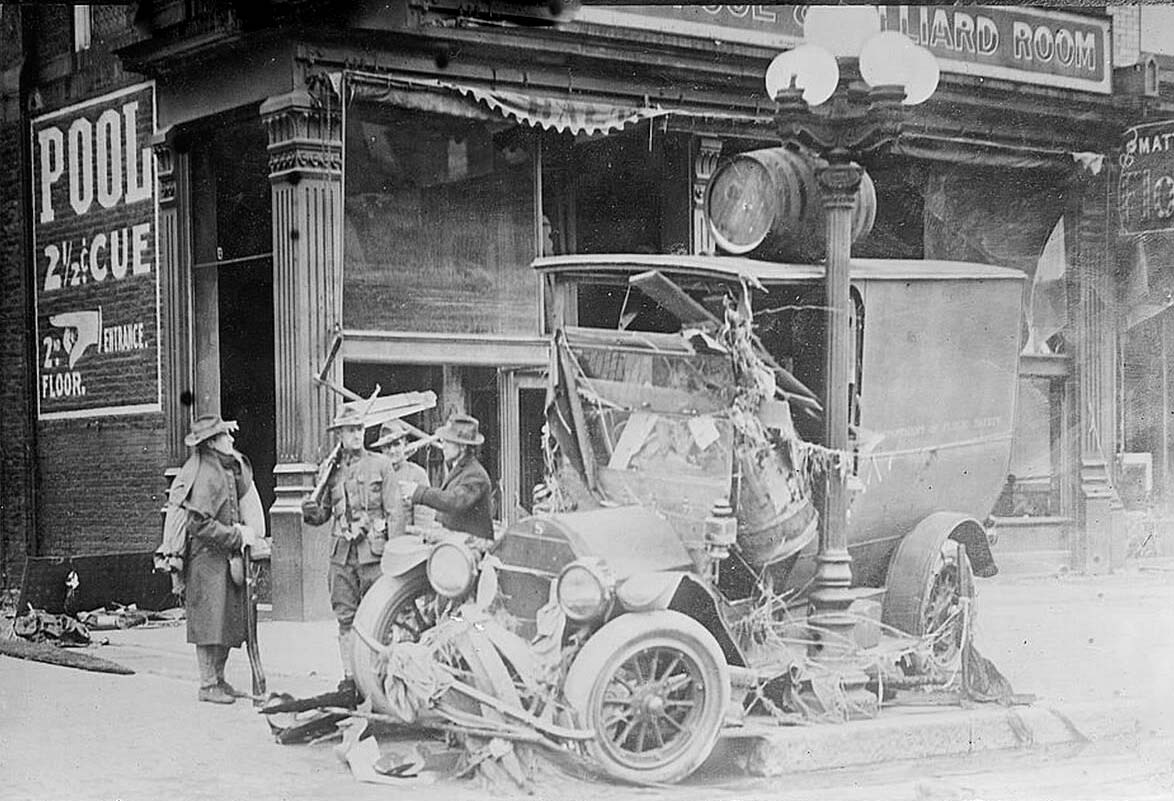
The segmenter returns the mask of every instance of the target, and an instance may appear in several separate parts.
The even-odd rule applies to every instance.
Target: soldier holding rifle
[[[199,701],[230,705],[241,694],[225,681],[224,672],[230,649],[241,646],[247,635],[242,549],[264,545],[264,519],[249,461],[235,449],[233,435],[238,425],[215,414],[206,414],[194,420],[184,443],[194,450],[170,488],[165,528],[172,529],[163,550],[183,565],[184,597],[187,620],[187,641],[195,645],[200,676]]]
[[[398,485],[391,463],[385,456],[366,451],[363,446],[364,418],[358,411],[344,409],[327,428],[336,431],[338,443],[335,453],[321,468],[315,492],[302,503],[303,520],[312,525],[320,525],[332,519],[332,541],[328,581],[332,607],[338,623],[340,655],[344,674],[339,691],[354,692],[354,683],[351,661],[352,625],[356,610],[363,596],[381,575],[380,559],[388,538],[404,534],[405,517]]]

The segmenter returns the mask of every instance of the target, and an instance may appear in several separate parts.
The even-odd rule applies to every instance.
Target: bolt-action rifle
[[[316,505],[320,503],[326,489],[340,460],[342,449],[342,444],[340,442],[336,444],[324,463],[323,469],[321,469],[319,477],[308,498],[311,501]]]

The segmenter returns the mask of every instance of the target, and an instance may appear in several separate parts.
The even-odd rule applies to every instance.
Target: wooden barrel
[[[743,442],[736,450],[739,475],[735,500],[738,524],[737,543],[741,555],[750,566],[756,569],[778,562],[796,553],[809,543],[817,533],[818,515],[810,500],[801,493],[792,468],[774,447],[757,447]]]
[[[708,184],[705,202],[705,216],[716,243],[726,253],[776,260],[806,262],[822,259],[825,249],[825,215],[814,169],[823,162],[790,149],[779,147],[738,154],[718,168]],[[870,232],[875,220],[876,198],[874,183],[865,171],[858,191],[852,219],[852,242]]]

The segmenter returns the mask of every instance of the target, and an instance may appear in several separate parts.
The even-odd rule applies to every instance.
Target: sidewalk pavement
[[[763,734],[721,750],[715,759],[734,760],[759,776],[934,756],[957,755],[990,750],[1120,738],[1174,739],[1174,560],[1150,560],[1130,564],[1124,571],[1107,576],[1049,575],[1015,575],[977,581],[976,646],[1010,681],[1016,692],[1036,695],[1033,705],[1007,708],[987,704],[971,707],[885,707],[876,719],[849,723],[759,729]],[[258,630],[269,689],[305,696],[333,689],[340,674],[333,621],[283,622],[262,620]],[[95,633],[110,644],[92,651],[143,673],[186,681],[194,698],[197,678],[194,654],[183,625]],[[247,656],[235,650],[228,664],[228,681],[243,689],[250,685]]]
[[[1060,573],[1012,575],[977,581],[975,642],[980,652],[1004,674],[1016,692],[1036,695],[1032,705],[1007,708],[987,704],[970,707],[885,707],[876,719],[847,724],[781,728],[757,740],[746,759],[751,773],[765,775],[986,751],[1122,738],[1174,740],[1174,729],[1174,559],[1153,559],[1128,565],[1126,569],[1113,575],[1087,576]]]

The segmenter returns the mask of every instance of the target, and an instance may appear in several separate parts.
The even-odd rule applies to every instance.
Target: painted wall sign
[[[31,121],[35,305],[36,311],[38,410],[40,420],[160,411],[159,292],[156,245],[157,213],[152,137],[155,127],[154,84],[141,84],[37,117]]]
[[[1109,20],[1042,8],[943,5],[939,6],[880,6],[882,28],[901,31],[936,54],[943,71],[1107,94],[1111,92]],[[574,14],[577,22],[633,28],[783,49],[801,44],[806,6],[742,5],[584,6]]]
[[[1121,169],[1118,187],[1118,201],[1121,233],[1126,235],[1174,230],[1174,119],[1131,127],[1124,132],[1120,158]]]

